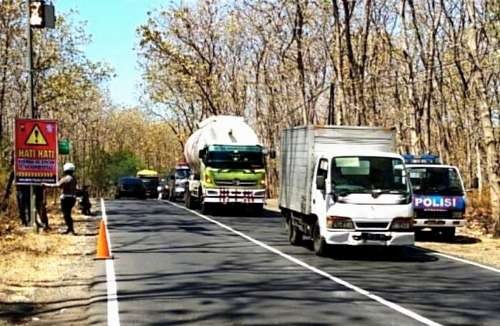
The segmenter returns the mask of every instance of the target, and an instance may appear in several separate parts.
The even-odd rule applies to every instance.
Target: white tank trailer
[[[229,204],[240,204],[248,207],[254,211],[261,211],[265,201],[266,188],[265,179],[265,156],[267,152],[259,140],[253,129],[246,123],[242,117],[234,116],[213,116],[204,120],[198,124],[199,129],[188,138],[184,148],[185,159],[192,171],[192,175],[187,186],[185,197],[186,207],[195,208],[198,204],[203,212],[220,208]]]

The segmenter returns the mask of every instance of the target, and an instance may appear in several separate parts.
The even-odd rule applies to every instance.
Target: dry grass
[[[454,241],[450,242],[430,241],[418,241],[416,244],[417,246],[455,256],[483,264],[495,267],[500,268],[500,239],[495,239],[490,236],[481,234],[476,231],[466,228],[459,231]]]
[[[47,314],[57,313],[58,308],[53,309],[48,307],[59,306],[61,302],[71,299],[84,301],[89,298],[90,293],[88,287],[93,276],[93,263],[92,259],[95,248],[95,235],[90,233],[94,222],[87,222],[82,215],[74,214],[76,231],[80,236],[64,235],[59,233],[60,229],[65,230],[64,222],[54,206],[49,212],[49,220],[53,229],[36,234],[29,228],[20,228],[16,219],[8,229],[3,227],[3,234],[0,238],[0,274],[2,278],[0,285],[0,312],[0,324],[23,323],[28,321],[32,318],[43,321]],[[54,320],[52,315],[49,320]]]

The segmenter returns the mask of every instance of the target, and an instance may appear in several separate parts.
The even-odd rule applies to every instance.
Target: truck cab
[[[309,125],[284,129],[282,133],[280,153],[281,164],[280,173],[280,189],[279,204],[291,244],[298,245],[304,236],[313,240],[314,252],[320,256],[324,254],[329,246],[339,245],[362,246],[366,245],[387,246],[402,246],[414,244],[412,193],[410,182],[402,156],[394,152],[395,148],[395,130],[391,128],[352,126],[313,126]]]
[[[191,170],[187,164],[177,164],[175,168],[171,170],[167,178],[168,192],[168,199],[172,201],[177,201],[175,200],[184,198],[186,186],[188,182],[188,179],[191,174]]]
[[[413,203],[415,214],[414,228],[416,232],[426,229],[431,229],[436,235],[440,235],[447,239],[452,239],[455,234],[456,227],[460,227],[465,224],[464,215],[466,204],[466,196],[461,176],[457,167],[450,165],[441,164],[438,157],[433,155],[425,155],[418,157],[408,154],[404,156],[412,185],[414,194]]]
[[[200,151],[201,165],[202,166],[200,178],[199,191],[195,191],[194,196],[200,194],[200,198],[202,209],[210,205],[236,203],[250,205],[259,211],[262,210],[265,200],[265,156],[263,147],[258,145],[253,146],[245,145],[211,145]]]
[[[397,154],[370,152],[357,153],[350,151],[329,156],[325,155],[318,158],[313,179],[311,209],[313,214],[318,217],[317,229],[312,229],[312,237],[315,242],[315,248],[319,249],[323,245],[382,245],[389,246],[410,245],[414,243],[414,235],[411,229],[413,212],[411,202],[411,187],[405,172],[403,158]]]
[[[184,147],[184,156],[192,172],[186,187],[185,198],[185,203],[188,208],[195,208],[199,206],[202,213],[215,212],[219,209],[223,210],[232,205],[238,205],[246,211],[258,214],[262,212],[266,194],[266,161],[267,149],[263,146],[254,130],[245,122],[243,117],[222,115],[209,117],[198,124],[199,129],[188,138]]]

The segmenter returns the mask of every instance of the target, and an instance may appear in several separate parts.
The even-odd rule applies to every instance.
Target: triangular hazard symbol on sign
[[[25,143],[27,145],[47,145],[47,142],[45,138],[39,128],[38,125],[35,125]]]

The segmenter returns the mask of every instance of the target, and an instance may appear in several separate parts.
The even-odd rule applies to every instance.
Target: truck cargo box
[[[315,163],[319,155],[326,154],[345,153],[350,150],[357,151],[372,151],[395,152],[395,129],[371,127],[331,126],[314,126],[293,127],[283,130],[281,137],[281,153],[280,186],[279,203],[280,207],[306,214],[311,214],[311,187]]]

